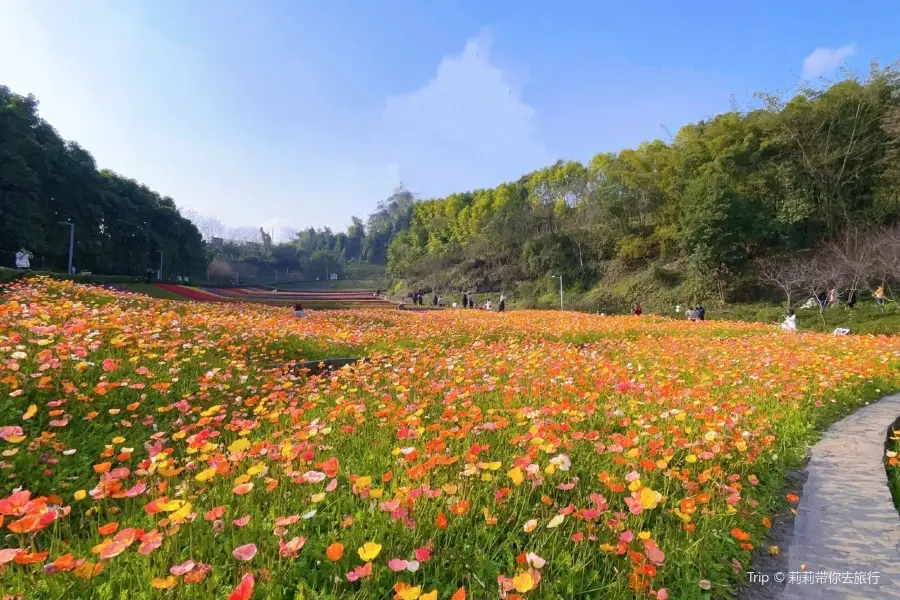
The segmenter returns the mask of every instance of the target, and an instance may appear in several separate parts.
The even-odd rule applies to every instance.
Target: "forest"
[[[23,247],[33,254],[32,267],[41,270],[65,271],[68,267],[69,222],[75,225],[74,268],[79,271],[121,275],[140,275],[150,268],[158,268],[161,250],[166,273],[189,275],[205,271],[206,257],[202,238],[194,224],[180,214],[173,199],[159,194],[139,183],[108,170],[99,170],[92,156],[77,143],[64,140],[38,113],[38,101],[32,96],[17,95],[5,86],[0,86],[0,252],[3,266],[13,267],[15,253]]]
[[[188,274],[219,282],[323,279],[334,272],[343,278],[380,279],[386,270],[398,294],[412,290],[508,292],[523,306],[551,303],[561,275],[568,296],[586,309],[618,309],[630,303],[743,302],[783,295],[789,278],[788,300],[821,288],[840,287],[843,294],[869,290],[900,280],[893,257],[900,249],[900,161],[900,76],[895,64],[884,68],[875,63],[863,78],[849,73],[833,84],[797,90],[792,96],[757,93],[753,109],[732,111],[683,127],[668,140],[655,140],[615,153],[599,153],[588,162],[562,161],[495,187],[425,200],[400,187],[365,220],[355,217],[345,232],[307,227],[278,244],[261,228],[226,229],[216,218],[178,209],[173,201],[128,178],[97,168],[90,154],[74,142],[66,142],[38,115],[38,100],[0,89],[0,251],[10,257],[22,245],[51,263],[46,268],[64,268],[69,220],[76,225],[76,264],[81,269],[110,274],[140,274],[157,264],[162,249],[168,274]]]
[[[656,140],[616,153],[599,153],[587,164],[563,161],[495,187],[415,203],[409,229],[396,236],[388,249],[389,274],[414,286],[450,290],[471,289],[512,291],[528,301],[551,297],[561,275],[569,293],[586,295],[585,308],[616,307],[643,299],[663,303],[748,301],[783,289],[772,281],[772,263],[790,265],[840,254],[835,248],[853,237],[856,251],[888,238],[900,214],[900,79],[896,67],[881,68],[874,63],[865,79],[851,76],[821,89],[802,89],[790,98],[758,93],[754,110],[730,112],[680,128],[670,141]],[[842,284],[861,290],[883,283],[891,269],[871,264],[859,278],[847,264],[840,274],[813,274],[817,287]]]

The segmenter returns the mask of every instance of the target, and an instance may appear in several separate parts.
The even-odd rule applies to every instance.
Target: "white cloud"
[[[484,33],[477,38],[469,40],[460,54],[444,57],[432,80],[414,92],[387,98],[376,141],[377,150],[407,188],[426,196],[439,196],[452,192],[494,186],[504,181],[516,179],[524,173],[551,163],[553,158],[537,136],[535,111],[521,99],[505,72],[490,62],[490,40]]]
[[[835,49],[823,48],[817,48],[803,60],[803,68],[801,79],[805,80],[809,80],[828,75],[844,63],[850,57],[856,54],[857,50],[856,45],[852,43]]]

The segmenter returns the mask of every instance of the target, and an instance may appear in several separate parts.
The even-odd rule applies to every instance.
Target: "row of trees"
[[[896,222],[900,214],[900,77],[894,67],[882,69],[875,63],[864,80],[851,76],[823,89],[803,89],[788,101],[772,95],[759,95],[757,109],[727,113],[683,128],[671,140],[648,142],[633,150],[595,155],[588,165],[564,161],[497,187],[419,202],[413,207],[410,227],[396,236],[388,249],[388,270],[395,277],[445,289],[490,288],[525,281],[551,282],[547,274],[557,274],[585,289],[602,282],[609,273],[664,267],[678,271],[696,299],[732,298],[753,278],[755,261],[762,257],[800,252],[837,240],[846,225],[871,227]]]
[[[833,300],[851,303],[863,293],[873,294],[878,288],[882,289],[887,300],[895,298],[890,289],[891,282],[900,282],[900,224],[863,230],[855,226],[849,226],[829,242],[812,251],[783,256],[766,257],[758,261],[756,272],[761,282],[781,291],[788,306],[795,306],[811,298],[827,300],[817,304],[822,311]]]
[[[207,256],[210,265],[209,274],[213,279],[263,279],[272,281],[280,279],[325,279],[331,273],[342,275],[349,270],[357,277],[382,276],[388,257],[388,247],[397,234],[409,228],[415,199],[411,193],[400,187],[388,198],[378,204],[376,212],[370,215],[365,223],[359,217],[353,217],[350,225],[345,232],[334,233],[330,228],[309,228],[299,231],[288,232],[288,240],[274,244],[272,234],[261,228],[227,228],[215,218],[192,212],[186,213],[197,225],[207,243]]]
[[[69,229],[60,222],[75,223],[75,266],[80,270],[111,274],[140,274],[159,265],[159,251],[163,251],[165,271],[172,274],[199,274],[205,269],[206,259],[200,233],[190,221],[180,215],[173,200],[161,195],[134,181],[107,170],[98,170],[92,156],[75,142],[66,142],[38,113],[38,102],[34,97],[15,94],[8,87],[0,86],[0,248],[5,266],[13,266],[15,252],[23,246],[41,259],[32,266],[63,269],[67,268]]]

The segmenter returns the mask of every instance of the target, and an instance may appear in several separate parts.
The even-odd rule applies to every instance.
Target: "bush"
[[[13,282],[19,279],[23,276],[24,272],[19,270],[4,267],[0,267],[0,284]]]

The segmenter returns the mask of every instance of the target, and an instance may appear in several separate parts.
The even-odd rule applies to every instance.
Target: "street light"
[[[59,224],[68,225],[70,228],[69,246],[68,269],[67,273],[72,274],[73,270],[73,263],[74,241],[74,231],[75,227],[74,224],[69,221],[64,222],[59,222]]]
[[[158,274],[158,279],[162,281],[163,269],[163,257],[164,255],[163,250],[158,250],[155,252],[159,253],[160,257],[160,262]]]
[[[556,278],[559,279],[560,287],[560,309],[563,310],[563,281],[562,276],[557,275],[553,275],[552,278]]]

